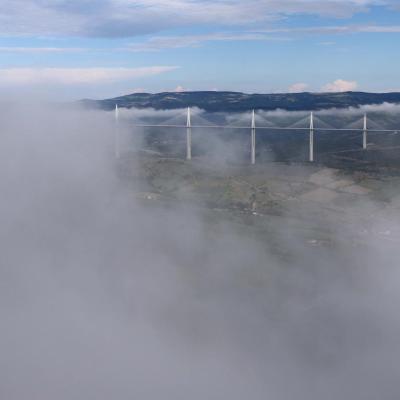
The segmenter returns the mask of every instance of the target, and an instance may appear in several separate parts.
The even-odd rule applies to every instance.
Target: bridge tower
[[[314,162],[314,116],[313,112],[311,112],[310,119],[310,126],[309,145],[309,160],[310,162]]]
[[[191,114],[191,109],[189,106],[187,109],[187,121],[186,126],[187,134],[186,141],[187,147],[186,156],[187,160],[191,160],[192,158],[192,133]]]
[[[254,165],[255,165],[256,161],[256,127],[255,114],[255,110],[253,110],[252,113],[251,132],[251,164]]]
[[[367,148],[367,137],[368,133],[367,122],[367,115],[365,112],[364,116],[363,129],[363,149],[366,150]]]
[[[115,152],[115,156],[118,160],[120,157],[120,141],[119,122],[119,109],[117,103],[115,106],[115,133],[114,142]]]

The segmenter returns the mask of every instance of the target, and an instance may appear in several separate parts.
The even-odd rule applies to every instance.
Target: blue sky
[[[6,96],[13,94],[33,94],[60,98],[107,97],[139,91],[154,92],[171,90],[229,90],[251,92],[341,91],[356,90],[380,92],[400,91],[400,0],[394,0],[163,0],[1,0],[0,15],[0,92]]]

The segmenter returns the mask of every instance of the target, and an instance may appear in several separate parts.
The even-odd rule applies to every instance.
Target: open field
[[[149,206],[157,204],[167,204],[171,207],[192,207],[203,210],[211,222],[220,219],[242,224],[247,229],[254,229],[257,234],[286,231],[293,235],[300,235],[304,243],[310,246],[329,246],[336,241],[354,247],[375,239],[388,244],[399,242],[400,232],[395,217],[400,207],[400,177],[392,168],[389,175],[385,169],[370,171],[352,171],[348,169],[335,169],[320,165],[276,163],[270,163],[254,166],[238,166],[215,164],[206,159],[198,158],[191,162],[170,158],[164,158],[154,154],[142,153],[135,158],[124,158],[118,162],[119,175],[132,188],[133,196]]]

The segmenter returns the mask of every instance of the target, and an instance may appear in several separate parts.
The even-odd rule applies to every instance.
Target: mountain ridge
[[[227,91],[190,91],[186,92],[135,93],[108,99],[100,100],[85,99],[80,101],[85,107],[112,110],[117,105],[123,108],[153,108],[157,110],[164,109],[179,109],[187,107],[197,107],[210,112],[242,112],[254,109],[266,111],[280,109],[291,111],[321,110],[335,108],[359,107],[365,105],[374,105],[388,103],[400,103],[400,92],[382,93],[354,92],[326,93],[314,93],[310,92],[296,93],[279,93],[267,94],[257,93],[249,94],[241,92]]]

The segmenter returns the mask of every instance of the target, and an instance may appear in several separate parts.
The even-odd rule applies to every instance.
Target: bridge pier
[[[251,164],[254,165],[255,165],[256,161],[256,131],[255,114],[255,110],[253,110],[252,113],[251,133]]]
[[[313,112],[311,112],[310,119],[310,126],[309,145],[309,160],[310,162],[314,162],[314,117]]]
[[[186,138],[186,158],[189,162],[192,158],[192,134],[191,115],[191,110],[189,106],[187,110]]]
[[[367,139],[368,134],[367,123],[367,115],[365,112],[364,117],[363,134],[363,149],[366,150],[367,148],[367,143],[368,137]]]
[[[114,144],[115,158],[118,159],[120,158],[120,141],[119,122],[119,109],[117,103],[115,106],[115,127],[114,140]]]

